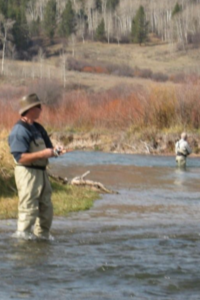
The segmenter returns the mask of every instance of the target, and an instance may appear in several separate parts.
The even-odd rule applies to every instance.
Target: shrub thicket
[[[66,127],[83,129],[102,128],[119,130],[135,126],[139,128],[143,128],[154,127],[160,130],[177,126],[184,128],[198,129],[200,125],[200,103],[199,99],[200,91],[199,85],[191,83],[186,85],[173,86],[165,85],[153,85],[146,88],[136,87],[134,89],[128,86],[119,86],[109,91],[98,93],[93,93],[78,89],[65,91],[60,89],[58,85],[51,83],[45,85],[44,95],[48,95],[46,103],[47,105],[43,107],[42,121],[46,126],[63,130]],[[21,88],[16,88],[16,93],[17,97],[13,97],[14,88],[10,89],[10,98],[8,95],[9,87],[5,90],[0,90],[0,124],[1,128],[10,128],[18,117],[17,106],[19,94],[23,95],[29,92],[29,88],[25,90]],[[40,93],[40,89],[36,85],[35,92]],[[56,110],[52,110],[53,104],[56,104]],[[8,100],[5,103],[5,94]]]

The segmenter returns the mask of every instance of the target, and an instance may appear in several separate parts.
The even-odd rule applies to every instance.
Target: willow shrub
[[[56,100],[56,106],[53,108],[47,105],[43,107],[43,112],[41,116],[41,121],[48,130],[56,130],[65,131],[66,127],[75,130],[89,131],[94,129],[105,129],[109,131],[126,130],[132,126],[144,129],[153,126],[160,130],[168,129],[178,126],[187,129],[197,129],[200,125],[200,89],[199,84],[192,82],[182,84],[150,84],[144,87],[138,86],[133,87],[127,86],[118,86],[113,89],[99,93],[91,93],[81,90],[66,91],[59,94],[61,98]],[[9,98],[8,86],[6,90],[0,90],[0,128],[6,128],[10,129],[19,117],[18,114],[17,99],[25,93],[24,89],[20,88],[17,91],[17,97]],[[12,91],[11,97],[13,94],[13,88]]]

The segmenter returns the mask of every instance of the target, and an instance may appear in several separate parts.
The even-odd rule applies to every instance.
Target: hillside
[[[194,74],[198,75],[199,71],[199,58],[200,54],[198,49],[191,49],[186,51],[178,51],[172,52],[168,44],[160,44],[141,46],[137,45],[125,44],[121,45],[97,43],[94,42],[76,43],[74,48],[70,45],[67,46],[63,55],[62,44],[58,42],[51,45],[43,45],[43,50],[41,54],[36,57],[34,61],[24,61],[6,60],[4,68],[4,83],[8,77],[8,80],[18,84],[23,83],[36,78],[58,79],[64,85],[68,87],[81,88],[87,89],[95,91],[104,90],[108,89],[120,84],[137,85],[141,85],[158,82],[159,80],[152,80],[152,74],[156,74],[160,73],[168,78],[164,81],[170,83],[172,78],[177,76],[181,80],[183,76]],[[69,68],[69,61],[77,65],[73,69],[79,68],[78,71]],[[66,70],[64,70],[64,64],[66,64]],[[93,69],[94,65],[97,70]],[[142,70],[144,74],[140,74]]]

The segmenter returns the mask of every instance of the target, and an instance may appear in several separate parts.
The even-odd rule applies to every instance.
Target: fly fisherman
[[[51,200],[51,186],[47,175],[46,168],[48,162],[48,158],[57,156],[64,153],[63,147],[53,147],[52,143],[49,138],[45,129],[38,123],[34,121],[39,118],[42,109],[40,100],[36,94],[31,94],[20,99],[20,108],[19,113],[21,116],[20,120],[15,124],[10,134],[8,139],[11,152],[14,158],[16,164],[15,171],[15,179],[19,197],[17,230],[13,236],[18,238],[31,239],[35,237],[43,239],[53,239],[50,233],[53,215],[53,208]],[[33,234],[32,233],[32,228],[34,226]]]
[[[187,135],[184,131],[181,135],[181,139],[180,140],[176,142],[175,148],[176,158],[176,162],[178,167],[185,168],[186,166],[186,159],[188,155],[192,152],[190,147],[187,141]]]

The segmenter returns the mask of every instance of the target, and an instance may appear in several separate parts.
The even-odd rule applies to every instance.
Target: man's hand
[[[63,146],[57,146],[53,149],[54,153],[54,156],[58,156],[66,153],[69,152],[73,151],[73,149],[69,149],[71,148],[67,149],[65,147],[65,150]]]

